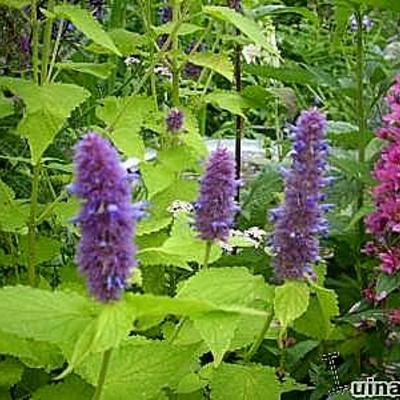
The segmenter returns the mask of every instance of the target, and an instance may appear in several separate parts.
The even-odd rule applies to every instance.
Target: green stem
[[[364,87],[363,83],[364,75],[364,57],[363,34],[362,16],[359,9],[355,14],[358,26],[357,31],[357,52],[356,71],[357,91],[356,106],[358,127],[359,137],[360,135],[358,154],[358,159],[359,163],[365,163],[366,133],[366,122],[364,106]],[[357,211],[363,206],[364,188],[364,184],[360,183],[359,190],[359,195],[357,205]]]
[[[260,347],[269,328],[273,319],[273,312],[271,311],[267,318],[257,339],[252,345],[249,350],[246,354],[244,358],[244,362],[249,362],[252,358],[257,352]]]
[[[173,344],[173,343],[176,339],[181,331],[185,322],[187,321],[187,317],[182,317],[179,321],[177,325],[176,325],[173,333],[171,337],[168,342],[170,343],[168,344]]]
[[[61,38],[64,26],[64,21],[60,21],[58,29],[57,34],[56,40],[54,45],[51,59],[49,69],[47,75],[47,81],[50,82],[52,74],[55,64],[61,40]]]
[[[102,395],[102,391],[104,386],[106,376],[112,352],[112,349],[107,349],[103,354],[103,356],[101,368],[99,374],[96,388],[95,393],[92,399],[93,400],[100,400]]]
[[[44,37],[43,50],[41,64],[41,82],[43,83],[48,81],[49,77],[47,74],[50,55],[51,39],[52,30],[53,24],[53,19],[50,15],[46,20],[45,28],[44,33]],[[49,0],[48,3],[47,10],[52,14],[55,4],[55,0]]]
[[[33,175],[31,196],[30,213],[28,225],[28,281],[30,286],[35,287],[36,285],[36,273],[35,269],[36,261],[36,226],[37,222],[36,220],[38,197],[38,193],[40,173],[40,160],[33,168]]]
[[[205,255],[203,265],[203,269],[207,269],[208,267],[209,260],[211,251],[212,243],[211,241],[207,241],[206,244],[205,251]]]
[[[39,54],[38,56],[39,50],[39,35],[38,28],[39,30],[39,25],[37,17],[37,0],[31,0],[31,18],[32,40],[31,38],[32,57],[33,79],[35,83],[39,84]]]
[[[178,57],[179,45],[177,31],[171,32],[172,57],[171,63],[172,75],[172,105],[176,107],[180,104],[179,92],[180,74],[177,57]],[[180,18],[179,12],[180,6],[179,2],[175,0],[172,1],[173,19],[173,23],[177,24]]]

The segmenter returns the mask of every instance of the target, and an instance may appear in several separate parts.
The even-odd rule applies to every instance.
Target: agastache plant
[[[196,215],[195,222],[197,230],[201,239],[209,242],[216,241],[226,241],[229,236],[229,231],[233,224],[235,214],[238,209],[234,199],[239,182],[235,178],[235,161],[228,149],[219,146],[211,155],[208,161],[205,173],[201,180],[200,191],[199,197],[195,205]]]
[[[319,241],[318,234],[327,235],[327,222],[324,216],[324,211],[330,207],[319,203],[326,198],[321,190],[330,180],[324,176],[327,165],[326,159],[328,151],[328,146],[325,140],[326,130],[326,118],[318,109],[314,108],[301,114],[293,131],[293,150],[291,168],[284,172],[285,183],[284,200],[283,205],[279,208],[271,210],[270,215],[275,228],[272,237],[272,244],[275,255],[274,265],[276,277],[280,280],[289,279],[301,279],[307,274],[313,276],[312,265],[319,260]]]
[[[132,191],[132,183],[129,175],[120,162],[117,152],[109,141],[94,133],[89,133],[83,137],[76,147],[74,160],[76,172],[76,179],[70,190],[83,201],[80,213],[76,220],[81,230],[81,237],[76,258],[80,271],[86,278],[89,291],[96,299],[102,302],[106,302],[120,298],[130,276],[132,269],[136,265],[134,240],[135,223],[143,214],[140,202],[135,205],[131,205]]]
[[[372,193],[376,209],[367,218],[366,222],[368,231],[374,235],[375,239],[375,243],[368,243],[364,251],[369,255],[375,254],[379,257],[381,271],[391,275],[400,269],[400,246],[397,244],[400,231],[400,195],[399,191],[400,187],[400,76],[398,76],[386,99],[391,111],[383,118],[385,126],[377,131],[377,136],[389,142],[382,152],[380,158],[377,162],[374,169],[374,175],[378,182]]]

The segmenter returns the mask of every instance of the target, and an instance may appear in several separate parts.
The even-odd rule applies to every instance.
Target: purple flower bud
[[[82,138],[75,148],[75,156],[76,180],[73,186],[73,192],[78,198],[83,200],[81,211],[77,219],[81,229],[81,237],[76,259],[82,274],[86,276],[89,292],[100,301],[105,302],[116,299],[120,297],[133,268],[137,264],[134,258],[135,248],[133,241],[135,223],[143,213],[131,205],[132,185],[126,178],[127,173],[120,163],[117,152],[107,140],[94,133],[89,133]]]
[[[217,240],[226,241],[229,236],[229,231],[234,221],[234,217],[236,210],[236,205],[234,199],[238,185],[235,176],[235,163],[232,155],[226,148],[218,147],[211,155],[208,162],[205,173],[201,181],[200,192],[199,198],[195,205],[196,216],[195,221],[196,227],[200,235],[203,240],[212,241]]]
[[[327,235],[328,229],[327,223],[323,216],[329,205],[323,206],[318,204],[324,197],[320,191],[328,179],[323,177],[326,166],[325,153],[322,145],[326,132],[326,121],[325,116],[315,108],[301,114],[294,130],[294,151],[292,155],[292,164],[290,169],[284,172],[285,183],[284,202],[281,207],[270,211],[271,219],[275,226],[272,243],[275,254],[274,261],[277,279],[302,279],[304,275],[313,276],[311,265],[319,260],[319,234]]]
[[[176,108],[172,108],[174,109],[171,109],[166,118],[166,123],[168,131],[175,133],[179,132],[182,129],[184,121],[184,115],[182,111]]]

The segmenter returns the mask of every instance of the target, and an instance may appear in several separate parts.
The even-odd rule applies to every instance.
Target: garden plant
[[[389,0],[0,0],[0,399],[81,400],[301,400],[375,398],[400,395],[400,1]],[[380,394],[361,382],[385,381]]]

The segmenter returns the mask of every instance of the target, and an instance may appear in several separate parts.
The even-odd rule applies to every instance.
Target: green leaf
[[[68,377],[62,382],[57,382],[47,385],[40,387],[33,395],[32,400],[60,400],[83,399],[89,399],[93,397],[94,391],[93,387],[75,375]]]
[[[223,306],[241,306],[250,307],[257,303],[266,304],[271,295],[261,276],[252,276],[246,268],[214,268],[212,269],[202,270],[192,277],[183,283],[177,294],[177,298],[202,299]],[[210,348],[214,356],[214,361],[217,366],[221,362],[226,351],[231,347],[231,343],[234,337],[236,329],[241,318],[239,315],[229,315],[218,312],[211,312],[203,316],[192,318],[196,329]]]
[[[245,118],[244,110],[250,107],[249,102],[237,92],[223,91],[215,91],[205,96],[204,100],[208,103],[211,103],[222,109],[226,110],[232,113],[232,114],[239,115]]]
[[[172,203],[177,200],[187,201],[190,202],[194,200],[197,194],[198,183],[193,180],[186,180],[178,177],[168,188],[159,193],[158,193],[149,199],[150,205],[148,210],[151,216],[140,221],[138,225],[138,229],[137,233],[139,236],[159,231],[170,225],[172,221],[172,214],[167,210]],[[179,191],[175,190],[179,186]],[[143,260],[143,253],[142,255],[142,262]]]
[[[55,346],[45,342],[34,341],[30,339],[26,339],[0,331],[0,354],[13,356],[18,358],[26,365],[31,368],[43,368],[47,370],[51,370],[61,366],[63,364],[64,360],[58,348]]]
[[[60,255],[60,243],[58,240],[42,236],[37,236],[35,248],[36,247],[34,264],[37,265],[44,262],[49,261],[56,257]],[[21,255],[18,259],[23,266],[28,264],[29,251],[28,240],[28,236],[20,237],[20,243]]]
[[[353,5],[362,5],[369,6],[391,11],[396,11],[400,12],[400,4],[391,0],[350,0],[350,3],[353,3]],[[344,2],[344,0],[336,0],[339,4]]]
[[[189,56],[188,59],[193,64],[207,68],[221,75],[231,82],[233,79],[233,66],[229,59],[227,55],[223,54],[216,54],[208,52],[198,52]]]
[[[0,361],[0,386],[11,386],[19,382],[21,379],[24,367],[19,361],[12,358],[7,358],[4,360]]]
[[[272,79],[287,83],[294,83],[313,86],[333,86],[334,84],[331,78],[316,72],[310,68],[306,69],[298,66],[293,65],[291,66],[275,67],[267,65],[257,65],[249,64],[244,67],[246,72],[260,77]]]
[[[295,281],[287,281],[281,286],[276,287],[275,291],[274,308],[276,317],[283,326],[286,327],[299,317],[306,312],[309,304],[310,290],[305,282]]]
[[[160,264],[176,266],[187,269],[189,269],[188,262],[195,262],[201,265],[204,261],[205,249],[206,247],[205,242],[198,238],[196,233],[191,229],[186,215],[180,213],[176,218],[171,232],[171,236],[159,248],[147,248],[143,249],[138,252],[138,258],[142,264],[147,265],[160,265]],[[222,252],[219,247],[212,245],[209,261],[210,263],[215,262],[221,256]]]
[[[117,400],[124,399],[147,400],[154,397],[165,387],[175,388],[183,377],[189,373],[196,365],[198,344],[186,346],[174,346],[164,342],[146,341],[141,338],[133,338],[112,352],[110,361],[103,389],[102,400]],[[101,354],[95,354],[90,356],[78,370],[79,374],[92,385],[96,385],[101,363]]]
[[[54,13],[60,17],[70,21],[75,25],[77,29],[81,31],[90,39],[97,44],[109,50],[120,57],[121,54],[108,34],[103,30],[101,25],[96,20],[88,11],[73,5],[59,5],[54,8]]]
[[[328,337],[333,328],[331,321],[332,318],[339,315],[339,310],[337,296],[333,290],[328,289],[315,285],[312,286],[315,291],[316,296],[311,297],[309,308],[306,313],[295,322],[294,326],[295,330],[310,337],[322,340]]]
[[[55,136],[62,127],[73,110],[89,97],[90,93],[86,90],[78,86],[69,84],[55,83],[39,86],[30,81],[10,78],[0,78],[0,87],[5,87],[24,100],[26,111],[23,118],[17,127],[17,131],[28,138],[31,151],[32,162],[36,164],[40,159],[43,153],[52,142]]]
[[[29,215],[29,205],[27,206],[15,200],[14,199],[15,195],[12,189],[0,180],[0,204],[2,212],[0,214],[0,229],[7,232],[19,232],[23,233],[24,229],[26,230],[26,223],[28,219]]]
[[[24,338],[30,338],[41,341],[47,341],[51,343],[58,343],[72,341],[76,340],[77,335],[81,333],[97,314],[98,306],[87,299],[72,292],[54,292],[22,286],[0,288],[0,331],[11,333]]]
[[[194,33],[204,29],[203,27],[194,24],[188,23],[181,23],[176,33],[180,36],[190,35]],[[175,23],[173,22],[168,22],[168,23],[158,26],[153,27],[153,29],[156,33],[158,35],[167,34],[171,34],[174,30]]]
[[[30,4],[30,1],[28,0],[0,0],[0,4],[3,5],[13,8],[21,9],[26,6]]]
[[[126,339],[132,328],[133,318],[131,311],[126,302],[120,301],[116,303],[105,304],[101,309],[100,313],[97,318],[92,321],[86,327],[76,342],[71,355],[67,354],[69,361],[68,367],[57,379],[61,379],[71,372],[86,359],[90,353],[99,353],[118,346],[125,337]]]
[[[395,290],[400,286],[400,272],[397,272],[397,273],[393,275],[389,275],[385,273],[380,273],[377,279],[376,288],[376,292],[379,293],[385,292],[388,294],[392,293]]]
[[[6,99],[0,92],[0,119],[1,119],[9,115],[15,114],[14,113],[14,107],[13,103],[10,99]]]
[[[255,17],[260,18],[269,15],[292,14],[297,14],[302,16],[317,26],[319,22],[317,14],[311,11],[305,7],[291,7],[283,5],[266,5],[258,7],[254,10]]]
[[[300,360],[301,361],[309,353],[319,346],[320,342],[313,340],[306,340],[301,342],[300,342],[291,347],[289,347],[286,351],[285,359],[287,363],[290,370],[294,369]]]
[[[172,184],[175,179],[175,171],[171,170],[163,164],[159,163],[157,164],[145,162],[140,164],[140,172],[146,187],[149,198],[160,192],[166,189]]]
[[[140,130],[145,119],[153,110],[153,103],[151,99],[143,96],[131,96],[122,98],[112,97],[108,97],[103,100],[101,105],[96,110],[97,117],[105,122],[111,132],[110,137],[117,147],[128,156],[133,156],[143,160],[144,156],[144,144],[140,134]]]
[[[283,384],[279,381],[274,368],[258,365],[242,365],[222,363],[215,371],[212,376],[211,387],[213,400],[266,400],[280,400],[280,394],[285,391],[288,391],[292,381],[290,380]]]
[[[243,15],[228,7],[214,6],[203,6],[203,12],[217,19],[227,22],[231,23],[233,25],[258,45],[268,50],[275,55],[276,51],[272,47],[268,45],[268,41],[264,35],[260,26],[253,20]]]
[[[65,62],[63,63],[56,63],[56,67],[61,70],[71,70],[75,71],[89,74],[101,79],[107,79],[110,75],[115,67],[115,65],[110,63],[98,63],[72,62]]]

